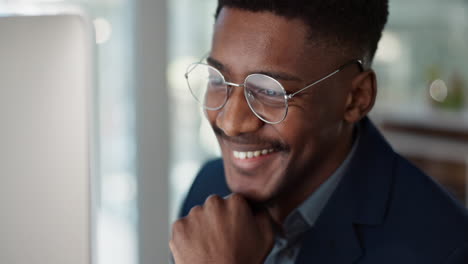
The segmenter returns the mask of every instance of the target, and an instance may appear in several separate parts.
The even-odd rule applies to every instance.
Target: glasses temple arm
[[[329,78],[342,70],[341,68],[340,68],[320,79],[295,92],[291,94],[287,95],[288,99],[290,99],[296,95],[297,94],[311,87],[312,86],[316,85],[316,84],[321,82]]]
[[[333,72],[312,83],[301,89],[291,94],[287,95],[287,98],[290,99],[296,95],[297,94],[329,78],[341,71],[348,66],[355,63],[358,64],[359,67],[361,71],[364,71],[362,60],[353,60],[343,65],[339,68]]]

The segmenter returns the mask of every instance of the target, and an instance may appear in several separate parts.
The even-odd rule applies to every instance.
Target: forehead
[[[288,72],[293,71],[299,73],[305,70],[310,65],[322,59],[320,56],[320,50],[311,45],[311,40],[309,34],[308,26],[300,19],[290,19],[267,12],[252,12],[234,8],[223,8],[218,17],[215,24],[211,56],[219,61],[229,68],[239,68],[247,71],[264,70],[273,69]]]

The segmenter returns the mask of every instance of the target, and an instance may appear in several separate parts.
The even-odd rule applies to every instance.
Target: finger
[[[221,210],[225,203],[225,200],[219,196],[217,195],[211,195],[205,200],[204,207],[207,211],[216,211]]]
[[[247,200],[242,195],[237,193],[232,193],[234,194],[229,195],[227,199],[226,200],[227,205],[230,209],[230,210],[239,212],[243,215],[253,215],[253,213],[249,205]]]
[[[203,206],[199,205],[195,205],[197,206],[192,207],[189,212],[186,218],[189,219],[195,218],[194,217],[194,215],[199,215],[201,214],[203,210]]]
[[[186,225],[187,219],[185,218],[181,218],[173,223],[172,228],[172,240],[178,238],[186,233]]]
[[[185,217],[174,222],[172,226],[172,234],[171,238],[169,242],[169,246],[170,250],[176,259],[179,254],[178,249],[178,244],[180,247],[180,243],[184,243],[182,242],[186,239],[185,237],[187,229],[186,227],[187,223],[186,224],[187,221]]]

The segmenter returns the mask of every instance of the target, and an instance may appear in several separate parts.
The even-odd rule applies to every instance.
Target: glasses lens
[[[257,115],[259,117],[265,121],[272,123],[280,122],[285,118],[287,110],[287,102],[285,98],[285,91],[278,81],[266,75],[260,74],[251,74],[245,81],[245,94],[247,101],[251,108]]]
[[[218,70],[208,65],[202,64],[196,64],[190,65],[187,71],[186,77],[189,88],[192,94],[199,103],[205,108],[209,110],[217,110],[223,106],[227,99],[227,85],[225,84],[224,77],[220,74]]]

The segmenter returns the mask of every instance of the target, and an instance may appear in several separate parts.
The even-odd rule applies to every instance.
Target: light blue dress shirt
[[[274,247],[266,259],[265,264],[293,264],[297,258],[302,244],[302,235],[311,228],[313,227],[320,214],[338,185],[348,168],[350,161],[354,155],[359,139],[359,133],[355,133],[358,135],[355,139],[351,150],[339,168],[313,193],[297,208],[288,215],[283,225],[283,235],[276,235]]]

